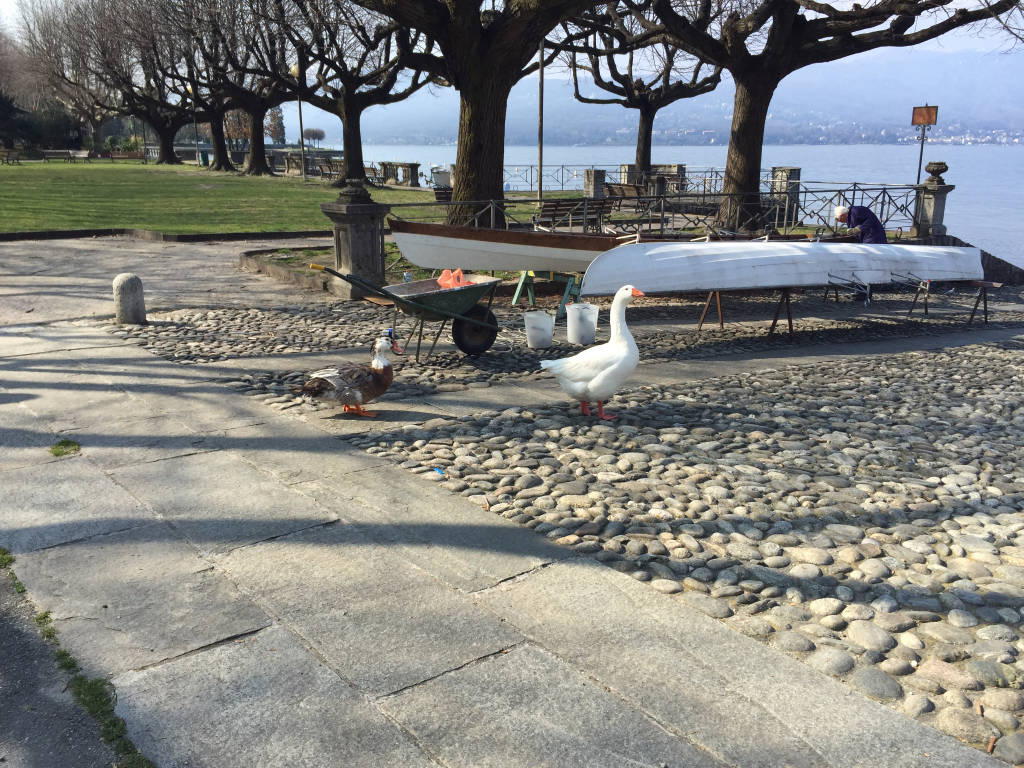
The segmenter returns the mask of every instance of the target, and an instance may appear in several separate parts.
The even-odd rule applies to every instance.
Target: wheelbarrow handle
[[[358,276],[350,274],[343,274],[329,267],[311,262],[309,269],[327,272],[371,293],[394,300],[396,296],[390,292],[385,290]]]
[[[390,299],[398,305],[404,305],[420,311],[432,314],[443,314],[449,319],[460,319],[466,322],[496,330],[501,330],[498,326],[483,322],[458,313],[444,312],[433,307],[428,306],[403,296],[399,296],[357,276],[349,274],[343,274],[331,268],[319,264],[311,263],[308,268],[315,270],[327,272],[371,293]]]

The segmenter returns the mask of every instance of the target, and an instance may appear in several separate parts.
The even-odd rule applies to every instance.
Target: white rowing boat
[[[755,240],[751,241],[645,243],[623,245],[600,254],[586,270],[581,290],[583,295],[612,295],[627,281],[645,293],[719,291],[818,286],[837,284],[874,285],[906,280],[955,281],[980,280],[984,277],[979,248],[969,247],[933,246]]]
[[[565,272],[584,272],[597,255],[615,246],[617,241],[614,236],[590,235],[575,233],[542,232],[471,228],[403,221],[392,219],[389,223],[396,243],[406,259],[416,266],[429,269],[461,268],[468,271],[496,270],[515,271],[535,270]]]

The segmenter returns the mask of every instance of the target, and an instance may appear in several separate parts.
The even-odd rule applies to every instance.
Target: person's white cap
[[[841,205],[837,205],[834,209],[834,219],[838,220],[841,216],[849,212],[849,207]]]

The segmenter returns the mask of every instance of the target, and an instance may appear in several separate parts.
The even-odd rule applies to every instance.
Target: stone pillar
[[[335,259],[335,269],[343,274],[354,274],[378,285],[384,285],[384,251],[383,240],[385,224],[385,218],[391,206],[375,203],[361,181],[348,179],[334,202],[322,204],[321,209],[333,224]],[[366,293],[348,283],[339,286],[338,295],[350,299],[359,299]]]
[[[931,162],[924,168],[930,175],[923,184],[916,186],[917,196],[913,236],[925,238],[945,236],[947,231],[943,223],[947,195],[956,185],[947,185],[941,175],[949,169],[945,162]]]
[[[781,202],[785,207],[785,214],[782,220],[782,226],[792,226],[797,224],[800,219],[800,185],[801,169],[797,167],[771,167],[771,191],[773,196],[786,198]]]
[[[403,185],[407,185],[411,187],[419,187],[419,163],[399,163],[399,167],[403,168],[405,176],[401,182]]]
[[[113,279],[113,293],[116,322],[120,324],[146,324],[146,314],[142,281],[138,276],[132,273],[120,273]]]
[[[380,163],[381,169],[381,174],[384,179],[384,184],[397,184],[398,180],[398,174],[396,164],[397,163],[384,161]]]
[[[648,180],[647,189],[647,194],[654,196],[664,196],[667,192],[667,181],[666,176],[658,174],[660,175],[654,175]]]
[[[591,198],[604,198],[605,194],[603,186],[605,182],[606,171],[602,169],[585,169],[583,191],[584,197]]]
[[[620,164],[619,183],[628,184],[634,184],[639,183],[639,176],[636,164]]]

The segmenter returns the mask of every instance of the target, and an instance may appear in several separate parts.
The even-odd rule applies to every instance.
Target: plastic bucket
[[[554,323],[555,317],[544,311],[528,311],[523,314],[528,348],[546,348],[552,345]]]
[[[567,339],[571,344],[586,345],[593,344],[595,339],[598,315],[598,306],[588,303],[575,303],[566,305],[567,321]]]

